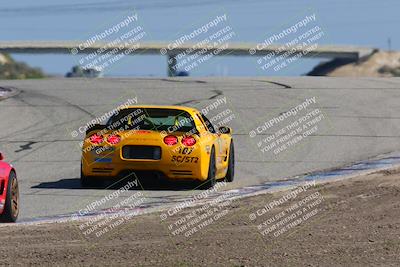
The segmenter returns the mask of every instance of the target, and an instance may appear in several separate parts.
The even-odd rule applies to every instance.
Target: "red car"
[[[3,161],[4,158],[2,153],[0,151],[0,222],[15,222],[17,219],[19,211],[19,196],[18,183],[15,170],[11,165]]]

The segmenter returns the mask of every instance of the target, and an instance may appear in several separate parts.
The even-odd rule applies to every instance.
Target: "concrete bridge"
[[[139,54],[144,55],[164,55],[168,57],[168,76],[175,76],[176,72],[177,56],[180,54],[196,54],[207,49],[207,53],[212,53],[217,56],[262,56],[269,55],[273,52],[275,56],[283,55],[290,52],[297,53],[303,53],[303,57],[308,58],[313,57],[333,59],[344,59],[356,61],[362,57],[372,54],[377,49],[352,46],[322,45],[318,45],[314,50],[299,49],[293,46],[284,46],[281,44],[277,44],[265,46],[261,46],[256,43],[226,43],[222,51],[220,46],[211,47],[204,45],[193,43],[185,43],[176,47],[171,47],[171,43],[155,42],[143,42],[126,45],[121,48],[118,44],[114,45],[106,42],[96,42],[88,47],[82,47],[82,41],[0,41],[0,53],[51,54],[91,54],[103,48],[102,54],[109,51],[118,50],[118,53],[123,53],[131,55]]]

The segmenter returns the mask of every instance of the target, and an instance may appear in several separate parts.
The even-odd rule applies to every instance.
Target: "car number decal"
[[[172,156],[172,160],[171,160],[172,162],[183,163],[197,163],[198,161],[198,157],[182,156]]]
[[[180,154],[189,155],[193,152],[194,148],[184,147],[180,147],[178,153]]]

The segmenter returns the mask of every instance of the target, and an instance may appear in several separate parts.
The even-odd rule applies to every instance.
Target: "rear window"
[[[173,132],[178,131],[183,132],[187,132],[195,130],[195,124],[190,114],[185,111],[172,109],[143,108],[132,108],[121,110],[119,113],[112,116],[107,123],[108,129],[131,130],[145,130],[164,131]]]

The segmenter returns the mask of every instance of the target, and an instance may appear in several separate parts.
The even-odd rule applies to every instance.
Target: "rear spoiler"
[[[90,126],[86,129],[86,135],[90,132],[98,130],[98,131],[106,129],[107,129],[109,128],[105,125],[99,124],[95,124]],[[195,128],[195,130],[192,134],[199,136],[200,136],[200,132]]]
[[[107,128],[106,125],[96,124],[89,126],[86,130],[86,135],[90,132],[96,130],[102,130]]]

